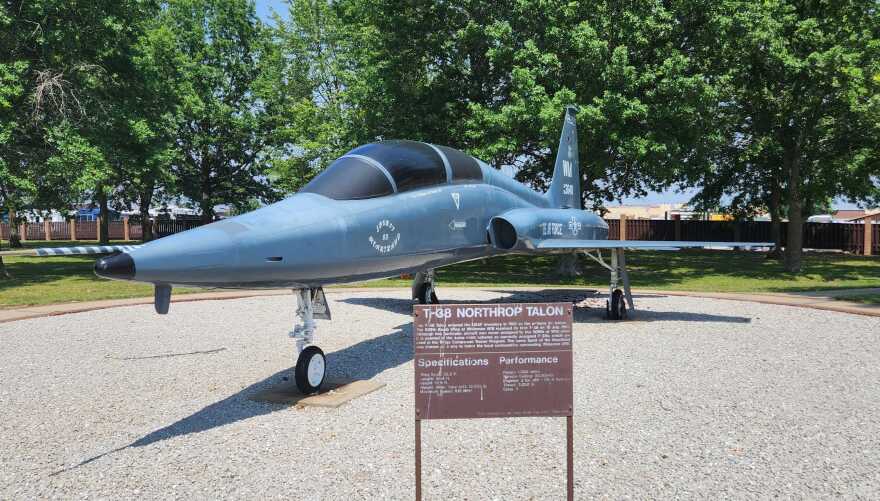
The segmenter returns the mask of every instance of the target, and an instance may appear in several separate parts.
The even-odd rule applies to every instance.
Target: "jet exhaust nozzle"
[[[135,264],[133,258],[127,253],[123,252],[98,259],[95,264],[95,274],[104,278],[124,280],[132,280],[135,276]]]

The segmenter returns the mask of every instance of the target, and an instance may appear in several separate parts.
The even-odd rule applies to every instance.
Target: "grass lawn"
[[[841,300],[860,303],[869,304],[876,304],[880,305],[880,294],[870,294],[866,295],[856,295],[839,297],[835,299]]]
[[[17,256],[7,256],[3,258],[7,272],[11,275],[12,279],[0,279],[0,308],[27,305],[37,305],[150,296],[154,293],[151,285],[102,279],[96,276],[93,271],[94,264],[98,256],[81,256],[47,257]],[[28,241],[22,243],[27,247],[53,247],[83,245],[96,245],[95,241]],[[174,293],[198,291],[196,289],[176,289]],[[141,242],[119,242],[115,241],[111,244],[137,244]],[[4,245],[3,250],[9,250],[8,246]]]
[[[804,273],[796,275],[785,272],[780,261],[766,259],[763,253],[740,251],[684,250],[680,251],[627,251],[627,260],[632,286],[636,288],[668,290],[729,292],[787,292],[832,289],[880,287],[880,258],[822,253],[804,255]],[[581,258],[584,275],[574,278],[561,278],[555,275],[556,256],[510,256],[481,261],[472,261],[437,270],[438,286],[576,286],[608,287],[608,272],[586,257]],[[367,286],[409,286],[409,281],[390,279],[360,284]]]
[[[794,275],[784,272],[780,262],[766,259],[762,253],[730,251],[685,250],[677,252],[651,251],[631,251],[626,255],[633,287],[666,290],[733,292],[777,292],[853,288],[880,287],[880,259],[838,254],[812,254],[805,256],[804,274]],[[95,256],[71,256],[66,257],[6,257],[4,261],[12,279],[0,281],[0,307],[6,307],[118,298],[152,296],[151,286],[101,279],[92,272]],[[573,278],[560,278],[555,275],[556,257],[507,256],[464,263],[437,270],[438,287],[471,286],[587,286],[601,288],[608,287],[608,272],[586,258],[582,258],[584,276]],[[410,280],[386,279],[356,285],[376,287],[409,287]],[[78,242],[26,242],[30,246],[53,245],[57,246],[74,245]],[[199,289],[182,289],[174,292],[191,292]]]

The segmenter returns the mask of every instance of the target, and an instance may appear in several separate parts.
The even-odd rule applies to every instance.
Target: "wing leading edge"
[[[24,249],[5,251],[0,251],[0,256],[38,256],[42,257],[53,256],[108,254],[118,252],[127,252],[140,246],[137,245],[100,245],[96,246],[55,247]]]
[[[685,241],[652,241],[630,240],[573,240],[552,239],[541,241],[536,247],[540,249],[612,249],[616,248],[633,249],[668,249],[722,247],[741,247],[746,248],[771,247],[775,244],[768,242],[707,242]]]

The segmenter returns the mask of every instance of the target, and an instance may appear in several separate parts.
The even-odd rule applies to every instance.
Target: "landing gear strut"
[[[288,335],[296,341],[297,360],[294,372],[295,383],[300,391],[304,394],[312,394],[318,392],[326,374],[326,359],[322,350],[313,344],[316,330],[315,318],[331,318],[328,309],[322,288],[316,289],[300,289],[294,291],[297,298],[297,304],[296,316],[302,323],[296,324],[294,328]]]
[[[606,315],[608,319],[615,320],[622,320],[627,318],[628,314],[628,309],[632,311],[634,307],[626,264],[626,258],[624,248],[611,248],[611,263],[609,264],[604,261],[599,250],[595,250],[595,255],[590,251],[583,251],[586,255],[610,271],[610,276],[609,299],[606,303]],[[618,288],[621,284],[623,289]]]
[[[417,300],[420,304],[438,304],[439,302],[434,289],[434,269],[417,272],[414,278],[412,288],[412,296],[413,300]]]

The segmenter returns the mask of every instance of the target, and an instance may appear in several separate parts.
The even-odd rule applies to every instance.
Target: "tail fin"
[[[581,209],[580,172],[578,158],[577,134],[575,117],[578,110],[574,105],[568,105],[565,110],[565,115],[551,184],[547,194],[550,199],[552,208],[572,208]]]

